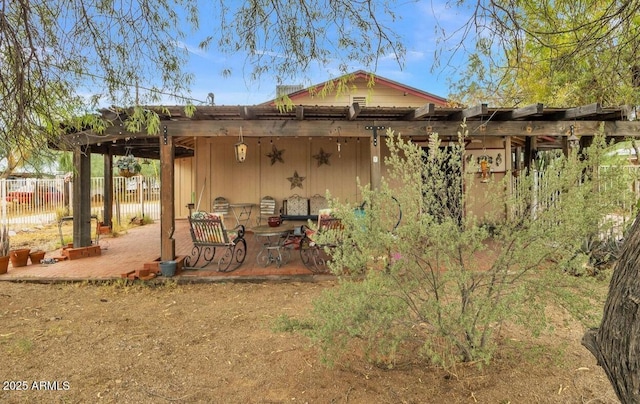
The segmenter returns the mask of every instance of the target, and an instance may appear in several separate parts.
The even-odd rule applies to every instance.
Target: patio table
[[[273,227],[267,225],[263,225],[252,228],[255,237],[263,239],[261,249],[256,258],[257,263],[265,267],[271,263],[275,262],[277,267],[287,263],[290,258],[290,251],[285,245],[286,240],[294,229],[292,225],[288,225]]]
[[[243,224],[246,228],[250,219],[253,208],[256,205],[253,203],[233,203],[228,205],[230,207],[235,219],[236,219],[237,225]]]

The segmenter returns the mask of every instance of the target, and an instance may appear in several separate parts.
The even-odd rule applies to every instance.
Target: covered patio
[[[143,269],[144,265],[157,259],[160,255],[160,246],[158,242],[159,222],[132,228],[118,237],[101,237],[99,244],[103,249],[100,256],[71,260],[66,260],[53,264],[37,264],[14,268],[10,266],[8,272],[0,277],[0,281],[67,282],[120,279],[123,273]],[[263,266],[257,263],[256,257],[261,248],[262,240],[256,239],[250,231],[245,237],[247,242],[247,255],[245,261],[237,270],[227,273],[217,272],[215,264],[211,264],[206,269],[184,271],[171,278],[158,277],[157,279],[172,279],[178,282],[215,282],[229,280],[253,282],[271,280],[284,281],[288,280],[303,281],[311,281],[331,279],[332,275],[315,275],[302,264],[298,250],[292,250],[290,262],[279,267],[274,264]],[[176,224],[176,252],[179,256],[190,255],[192,246],[187,219],[177,219]],[[47,252],[46,258],[59,256],[59,250]]]
[[[384,158],[387,152],[383,142],[386,130],[391,129],[424,148],[431,133],[438,133],[445,142],[456,140],[462,121],[466,120],[469,133],[467,151],[483,158],[493,152],[496,165],[491,173],[498,179],[529,166],[538,150],[554,148],[566,151],[573,142],[585,147],[604,121],[604,133],[610,138],[640,137],[640,121],[629,121],[632,112],[627,108],[605,108],[597,103],[574,108],[545,108],[541,103],[519,108],[489,108],[486,103],[468,108],[440,107],[430,104],[417,107],[367,107],[354,103],[349,106],[322,106],[298,105],[287,111],[272,105],[242,106],[197,106],[193,115],[186,114],[183,106],[161,107],[146,107],[160,116],[159,134],[153,135],[126,132],[123,123],[128,117],[128,110],[102,110],[103,118],[113,124],[102,135],[86,132],[72,134],[67,142],[75,147],[76,172],[79,177],[74,205],[74,245],[90,245],[89,195],[83,184],[88,181],[89,171],[86,157],[92,153],[105,154],[105,171],[111,175],[112,156],[130,149],[140,157],[159,158],[161,162],[161,218],[158,231],[155,235],[157,256],[169,261],[189,252],[183,250],[180,219],[187,216],[187,204],[196,201],[202,210],[209,210],[215,197],[222,192],[235,195],[232,202],[258,202],[259,198],[272,192],[261,185],[278,180],[276,199],[297,191],[286,180],[298,166],[305,167],[309,176],[320,170],[321,160],[318,156],[323,150],[318,142],[330,142],[332,148],[341,142],[357,145],[343,150],[345,158],[323,174],[325,178],[338,178],[343,180],[339,187],[314,176],[313,187],[304,192],[322,194],[328,189],[335,196],[357,201],[356,178],[376,189],[385,175]],[[295,155],[287,169],[265,175],[263,167],[273,167],[276,149],[270,146],[279,141]],[[258,150],[257,161],[237,163],[233,154],[233,144],[244,138],[250,149]],[[105,197],[105,217],[111,210],[110,201]],[[265,152],[270,152],[271,161],[265,161]]]

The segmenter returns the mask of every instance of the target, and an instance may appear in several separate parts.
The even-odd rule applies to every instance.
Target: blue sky
[[[437,44],[435,30],[437,16],[439,24],[452,31],[464,22],[458,11],[447,9],[443,0],[414,1],[400,2],[396,11],[402,18],[391,27],[402,37],[407,52],[402,70],[397,62],[388,56],[380,59],[375,74],[446,98],[449,94],[447,79],[456,75],[455,68],[440,68],[431,72]],[[202,17],[201,33],[196,33],[182,44],[189,52],[190,61],[185,69],[195,75],[191,96],[196,100],[206,101],[208,93],[213,93],[215,105],[253,105],[275,98],[275,81],[267,75],[263,76],[259,82],[251,82],[242,72],[246,56],[241,54],[233,55],[220,54],[212,50],[203,51],[197,48],[198,42],[204,37],[206,29],[206,18]],[[306,74],[291,80],[287,84],[302,84],[306,86],[322,82],[339,74],[336,66],[314,67]],[[231,77],[222,77],[222,69],[233,66],[234,71]],[[370,70],[363,66],[353,65],[350,71],[362,70]],[[446,66],[446,53],[443,62]]]

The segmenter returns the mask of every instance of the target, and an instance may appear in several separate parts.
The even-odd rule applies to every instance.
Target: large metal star
[[[295,170],[293,175],[294,176],[286,178],[291,182],[291,186],[290,189],[294,189],[296,187],[303,188],[302,183],[302,181],[304,181],[306,177],[300,177],[296,170]]]
[[[276,161],[278,161],[282,163],[284,163],[282,155],[283,154],[285,150],[278,150],[276,146],[272,145],[272,152],[265,155],[271,159],[271,165],[274,165]]]
[[[329,159],[332,154],[333,153],[327,153],[322,149],[324,148],[320,148],[320,152],[318,154],[311,156],[318,161],[317,167],[318,166],[319,167],[323,164],[330,165]]]

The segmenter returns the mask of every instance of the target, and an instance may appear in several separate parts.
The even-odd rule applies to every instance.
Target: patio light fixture
[[[245,161],[246,160],[247,152],[247,145],[243,142],[242,127],[240,127],[240,132],[239,139],[240,141],[234,145],[235,154],[237,162],[241,163]]]

